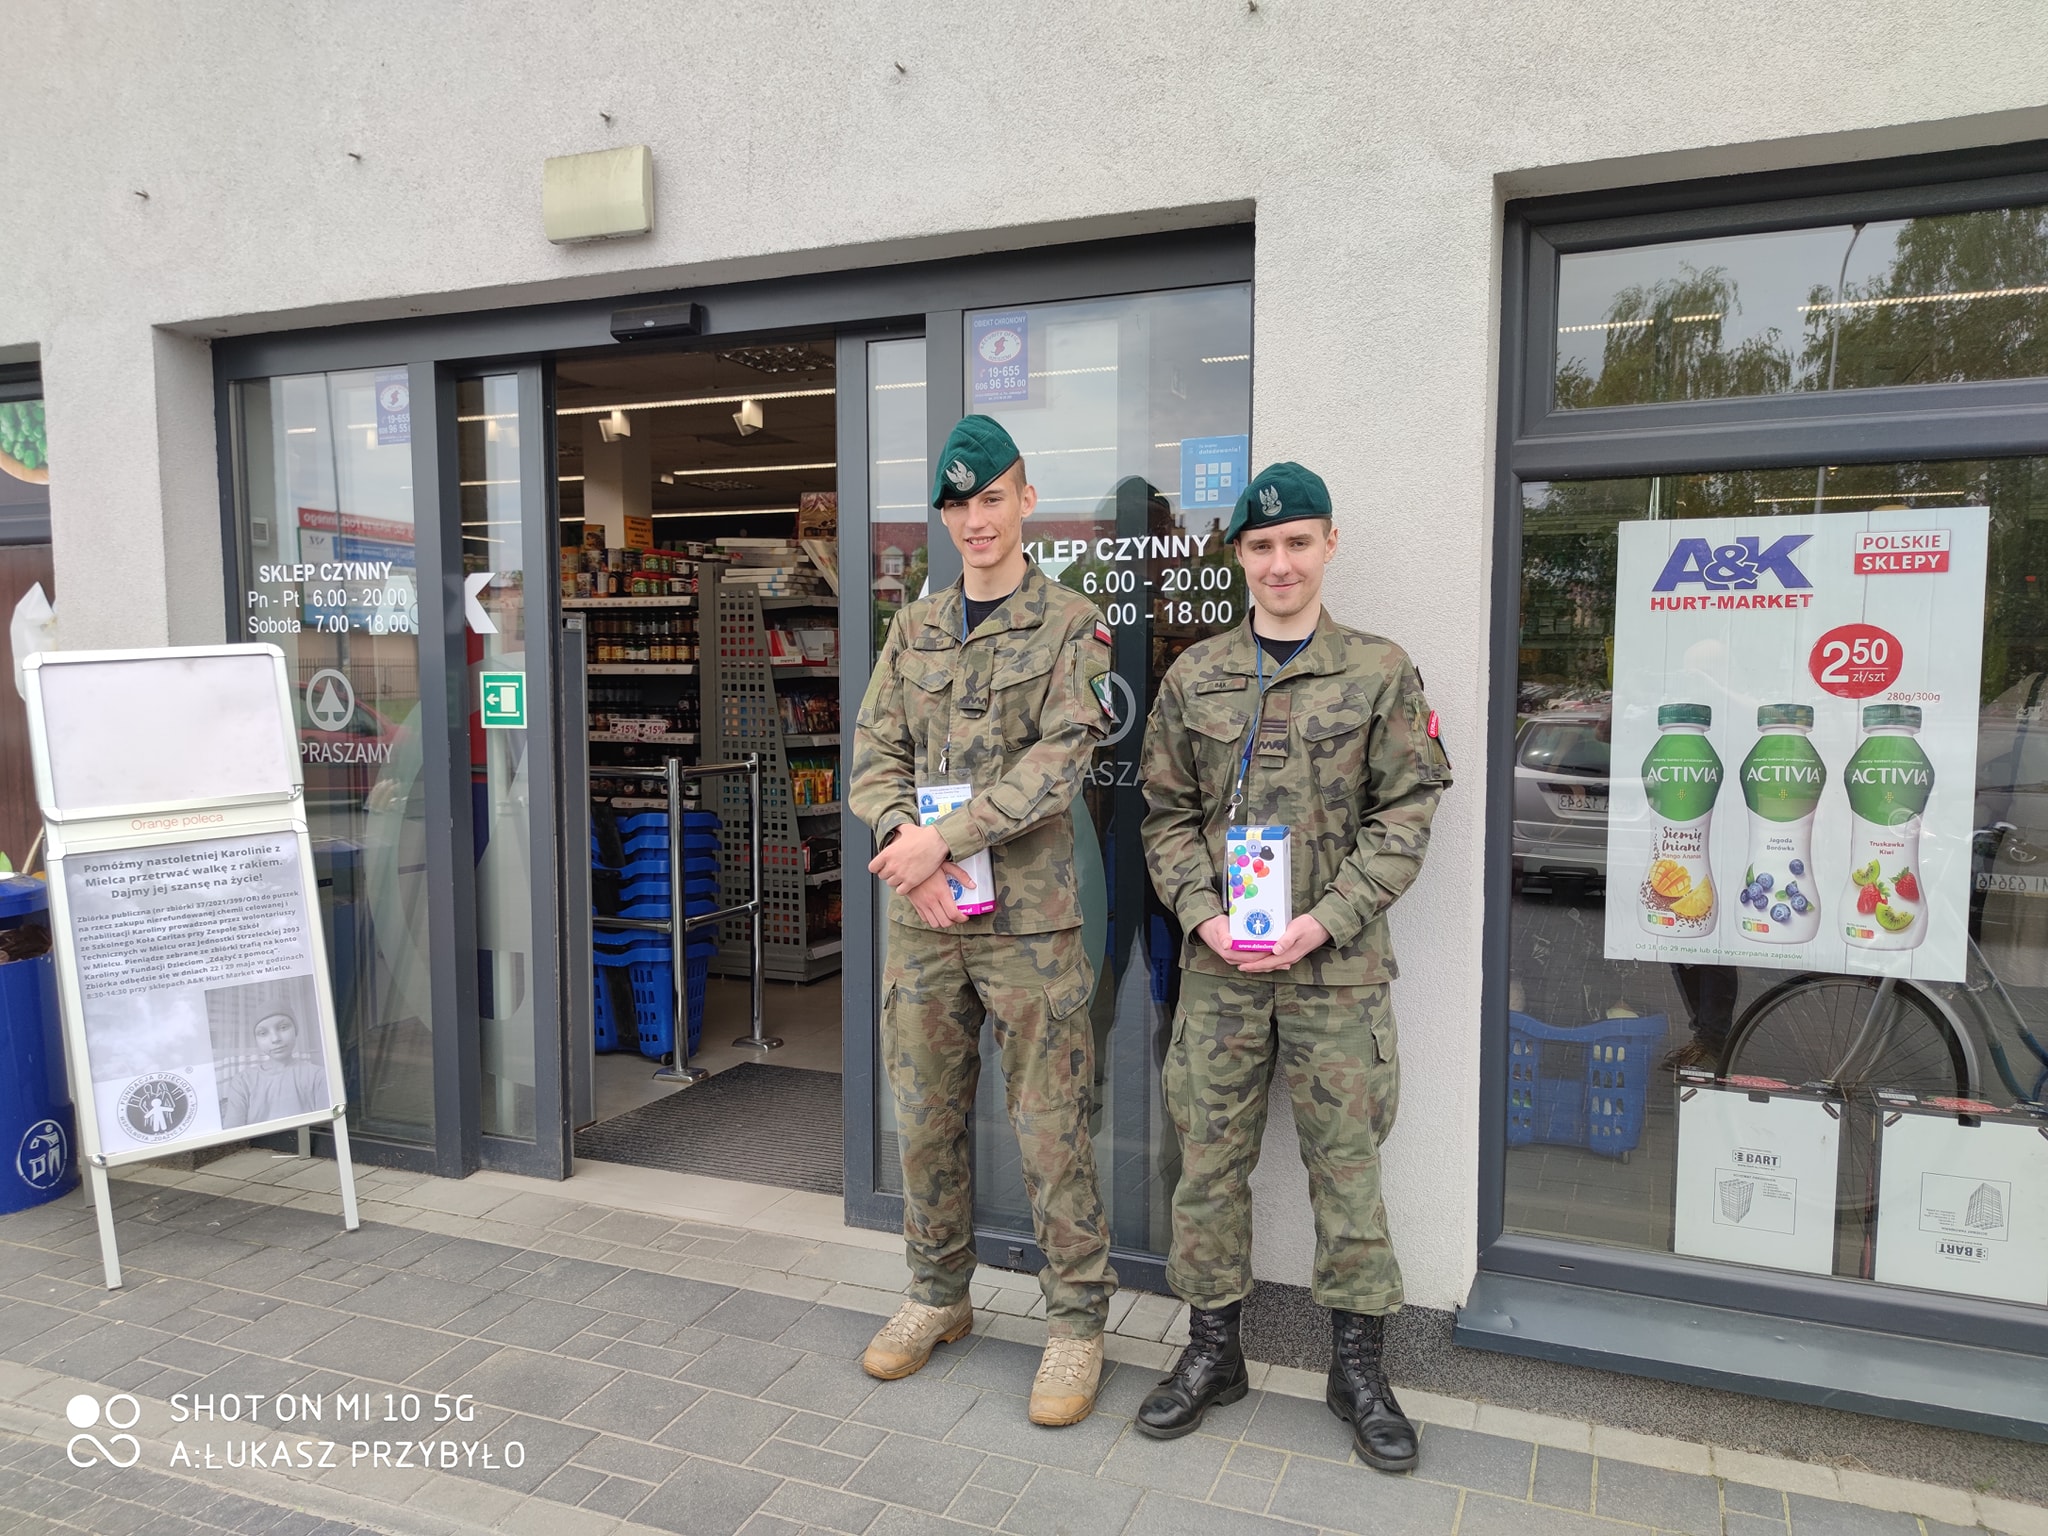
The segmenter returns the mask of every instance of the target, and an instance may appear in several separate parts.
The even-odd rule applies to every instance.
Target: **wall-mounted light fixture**
[[[546,237],[553,243],[571,243],[644,234],[651,230],[653,193],[651,153],[646,144],[546,159],[543,170],[543,220]]]

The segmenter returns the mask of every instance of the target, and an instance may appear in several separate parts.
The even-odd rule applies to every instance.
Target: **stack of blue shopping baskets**
[[[652,1059],[672,1061],[676,1050],[672,953],[670,936],[652,931],[594,929],[596,1050],[602,1052],[632,1049]],[[593,880],[600,915],[664,921],[672,917],[670,874],[672,853],[666,814],[652,812],[616,818],[622,852],[615,865],[606,863],[599,841],[593,836]],[[711,912],[720,905],[720,821],[710,812],[688,811],[683,814],[683,890],[686,917]],[[718,945],[715,925],[687,935],[684,986],[689,1054],[699,1051],[710,958]]]
[[[1511,1148],[1536,1144],[1575,1146],[1606,1157],[1624,1159],[1638,1146],[1644,1128],[1649,1088],[1653,1080],[1669,1084],[1669,1074],[1655,1072],[1656,1052],[1668,1030],[1668,1016],[1602,1018],[1570,1028],[1556,1027],[1519,1012],[1509,1013],[1509,1071],[1506,1144]]]

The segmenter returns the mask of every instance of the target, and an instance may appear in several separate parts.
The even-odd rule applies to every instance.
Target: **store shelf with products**
[[[824,594],[760,593],[756,581],[720,579],[715,600],[705,598],[705,657],[718,675],[715,695],[707,679],[703,751],[723,761],[759,753],[763,759],[764,895],[766,910],[764,969],[770,979],[806,982],[831,974],[841,966],[840,905],[836,881],[811,879],[824,817],[838,817],[841,789],[836,623],[792,623],[783,609],[834,607]],[[739,551],[738,572],[770,565],[777,581],[801,583],[815,578],[799,553],[759,539]],[[744,924],[727,922],[714,967],[727,974],[744,974],[749,962]],[[714,791],[735,801],[722,815],[739,814],[742,789],[729,783]],[[728,902],[746,875],[729,859],[726,871]]]
[[[816,595],[768,596],[760,599],[760,605],[765,612],[812,608],[837,610],[840,600],[835,596],[818,594]]]
[[[560,606],[566,611],[597,612],[609,610],[645,609],[687,609],[696,607],[695,594],[665,596],[562,597]]]
[[[805,876],[805,883],[813,887],[841,880],[845,871],[841,869],[827,869],[813,872]]]
[[[667,759],[697,763],[702,739],[702,700],[717,685],[714,674],[699,657],[698,608],[715,592],[721,562],[693,559],[677,552],[634,548],[575,548],[562,551],[561,607],[582,617],[586,634],[586,687],[593,798],[623,812],[662,808],[666,803],[660,781]]]

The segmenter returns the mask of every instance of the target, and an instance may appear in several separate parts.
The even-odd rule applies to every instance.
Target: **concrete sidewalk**
[[[597,1536],[653,1530],[715,1536],[1105,1533],[1458,1536],[1672,1531],[1697,1536],[1924,1536],[1973,1528],[2048,1536],[2048,1510],[1983,1493],[1738,1452],[1412,1391],[1403,1400],[1423,1425],[1421,1474],[1393,1480],[1359,1466],[1311,1374],[1257,1366],[1250,1398],[1210,1417],[1204,1433],[1162,1446],[1133,1433],[1128,1416],[1171,1355],[1186,1319],[1165,1297],[1121,1296],[1097,1414],[1065,1431],[1031,1427],[1023,1410],[1043,1333],[1032,1278],[984,1270],[976,1332],[908,1381],[878,1385],[859,1371],[856,1357],[903,1281],[897,1241],[840,1227],[836,1201],[627,1170],[596,1169],[564,1187],[488,1174],[457,1182],[363,1169],[363,1229],[340,1232],[331,1167],[249,1150],[193,1174],[149,1168],[116,1183],[127,1289],[102,1289],[93,1223],[76,1197],[0,1219],[0,1503],[2,1529],[181,1536],[214,1531],[320,1536],[359,1532]],[[82,1395],[101,1416],[81,1430],[66,1411]]]

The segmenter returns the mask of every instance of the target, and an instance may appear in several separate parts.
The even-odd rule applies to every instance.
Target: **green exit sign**
[[[483,672],[480,679],[481,695],[481,720],[484,728],[526,728],[525,676],[523,672]]]

